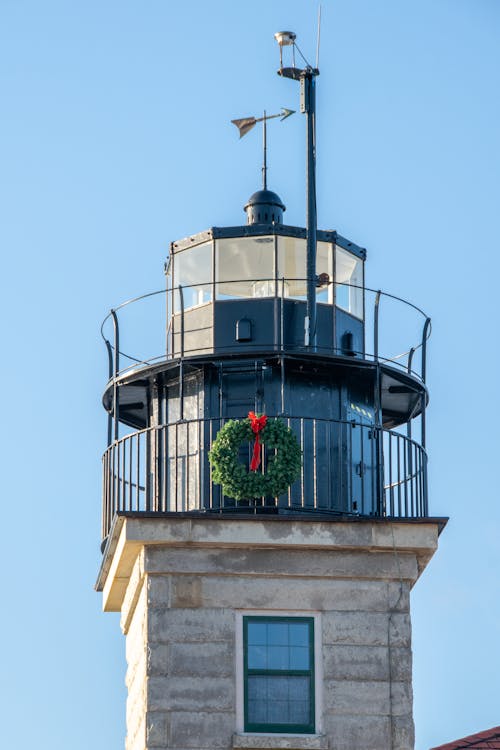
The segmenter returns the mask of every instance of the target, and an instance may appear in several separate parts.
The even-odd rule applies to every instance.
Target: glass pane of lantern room
[[[274,267],[275,245],[273,236],[263,236],[261,237],[245,237],[222,239],[216,240],[216,258],[215,263],[216,287],[216,299],[230,299],[275,296],[275,272]]]
[[[212,242],[207,242],[182,251],[175,254],[173,259],[174,309],[176,313],[181,310],[180,295],[178,289],[179,285],[183,287],[184,309],[192,308],[210,302],[212,298]]]
[[[306,277],[307,273],[306,250],[306,240],[301,238],[287,237],[278,237],[278,295],[282,295],[282,284],[284,288],[284,296],[295,299],[306,300],[307,294],[307,288]],[[333,261],[332,244],[324,242],[317,242],[316,275],[327,274],[330,281],[333,277]],[[317,301],[321,303],[333,303],[333,293],[331,284],[326,283],[322,286],[317,288],[316,295]]]
[[[363,317],[363,261],[351,253],[336,245],[335,264],[335,293],[336,305],[362,320]]]

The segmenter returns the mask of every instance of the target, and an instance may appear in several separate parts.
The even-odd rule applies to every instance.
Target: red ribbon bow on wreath
[[[261,446],[259,433],[263,430],[266,425],[267,419],[266,415],[257,416],[252,410],[248,415],[251,425],[252,430],[256,437],[254,445],[252,458],[250,464],[250,471],[257,471],[261,461]]]

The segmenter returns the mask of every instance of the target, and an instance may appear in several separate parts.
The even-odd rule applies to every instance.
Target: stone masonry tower
[[[247,201],[247,225],[210,229],[172,244],[166,271],[166,319],[162,323],[163,349],[143,354],[129,348],[134,334],[147,348],[151,329],[141,309],[159,300],[165,313],[165,289],[112,310],[102,327],[109,355],[109,380],[102,399],[108,414],[108,445],[103,458],[102,564],[97,583],[106,611],[119,611],[126,640],[127,676],[127,750],[231,750],[235,748],[284,748],[299,750],[413,750],[411,637],[409,593],[435,551],[444,520],[428,515],[425,438],[426,347],[431,321],[416,307],[364,285],[365,250],[332,231],[316,230],[314,188],[314,87],[317,69],[281,66],[280,74],[301,84],[301,110],[307,115],[307,228],[283,223],[284,202],[265,185]],[[215,456],[214,447],[235,426],[246,436],[229,447],[229,465]],[[250,427],[249,411],[268,418],[260,433]],[[294,45],[295,34],[282,32],[276,36],[281,48]],[[291,442],[301,450],[300,467],[293,469]],[[272,429],[282,438],[273,444]]]

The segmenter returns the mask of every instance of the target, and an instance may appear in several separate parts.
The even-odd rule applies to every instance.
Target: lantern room
[[[167,351],[174,356],[184,356],[265,351],[303,351],[307,287],[305,275],[306,255],[306,230],[277,223],[257,222],[255,214],[251,211],[252,224],[239,227],[216,228],[173,243],[167,269],[168,320]],[[365,250],[331,231],[317,231],[316,298],[317,310],[316,351],[362,357],[364,352],[364,306],[363,287]]]

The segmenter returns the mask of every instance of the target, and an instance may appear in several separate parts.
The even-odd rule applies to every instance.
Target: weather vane
[[[238,128],[240,135],[240,139],[245,135],[259,122],[263,122],[263,165],[262,169],[263,189],[267,190],[267,120],[278,118],[282,121],[296,112],[290,109],[282,108],[280,113],[271,115],[267,115],[265,109],[262,117],[257,118],[252,116],[238,119],[230,120]]]

